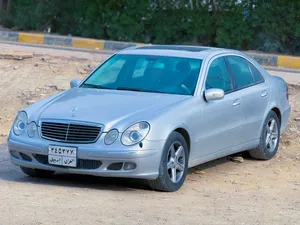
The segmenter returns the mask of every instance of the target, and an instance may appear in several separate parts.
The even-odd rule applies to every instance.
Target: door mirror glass
[[[204,92],[204,96],[206,101],[210,101],[223,99],[225,95],[224,91],[221,89],[211,88],[213,89],[209,89]]]
[[[72,81],[71,79],[70,86],[71,88],[78,87],[81,82],[81,79],[73,79]]]

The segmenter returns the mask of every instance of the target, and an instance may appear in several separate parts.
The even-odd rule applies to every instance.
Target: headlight
[[[27,133],[30,138],[31,136],[31,138],[35,136],[37,128],[37,126],[35,122],[31,122],[27,129]]]
[[[27,114],[24,112],[20,112],[17,116],[14,122],[13,126],[13,130],[14,134],[18,136],[22,134],[26,128],[27,124]]]
[[[134,124],[125,130],[122,135],[121,140],[122,144],[125,145],[130,146],[128,145],[133,145],[143,140],[147,135],[150,129],[150,125],[146,122],[140,122],[135,124]]]
[[[115,142],[118,137],[119,133],[118,130],[114,129],[112,130],[110,130],[106,135],[104,139],[104,143],[107,145],[109,145]]]

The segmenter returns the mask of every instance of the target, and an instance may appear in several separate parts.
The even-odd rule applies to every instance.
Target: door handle
[[[233,105],[234,107],[240,105],[241,104],[241,100],[240,99],[236,99],[233,103]]]
[[[262,91],[261,97],[266,97],[268,94],[267,90],[266,92],[265,90],[263,93]]]

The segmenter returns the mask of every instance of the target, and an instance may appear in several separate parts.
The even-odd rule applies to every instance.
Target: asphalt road
[[[87,59],[92,60],[97,59],[101,60],[104,56],[108,57],[110,55],[114,53],[110,51],[90,50],[71,47],[61,47],[46,45],[40,45],[36,44],[36,45],[14,42],[0,41],[0,50],[4,52],[4,51],[11,52],[11,51],[16,52],[23,52],[32,53],[38,55],[48,55],[52,56],[69,57],[73,57]]]

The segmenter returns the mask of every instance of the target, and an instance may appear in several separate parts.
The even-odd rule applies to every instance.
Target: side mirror
[[[222,89],[218,89],[212,88],[213,89],[209,89],[204,92],[204,96],[206,101],[220,100],[224,98],[225,94],[223,90]]]
[[[71,88],[78,87],[82,80],[80,79],[73,79],[72,81],[71,79],[70,86]]]

